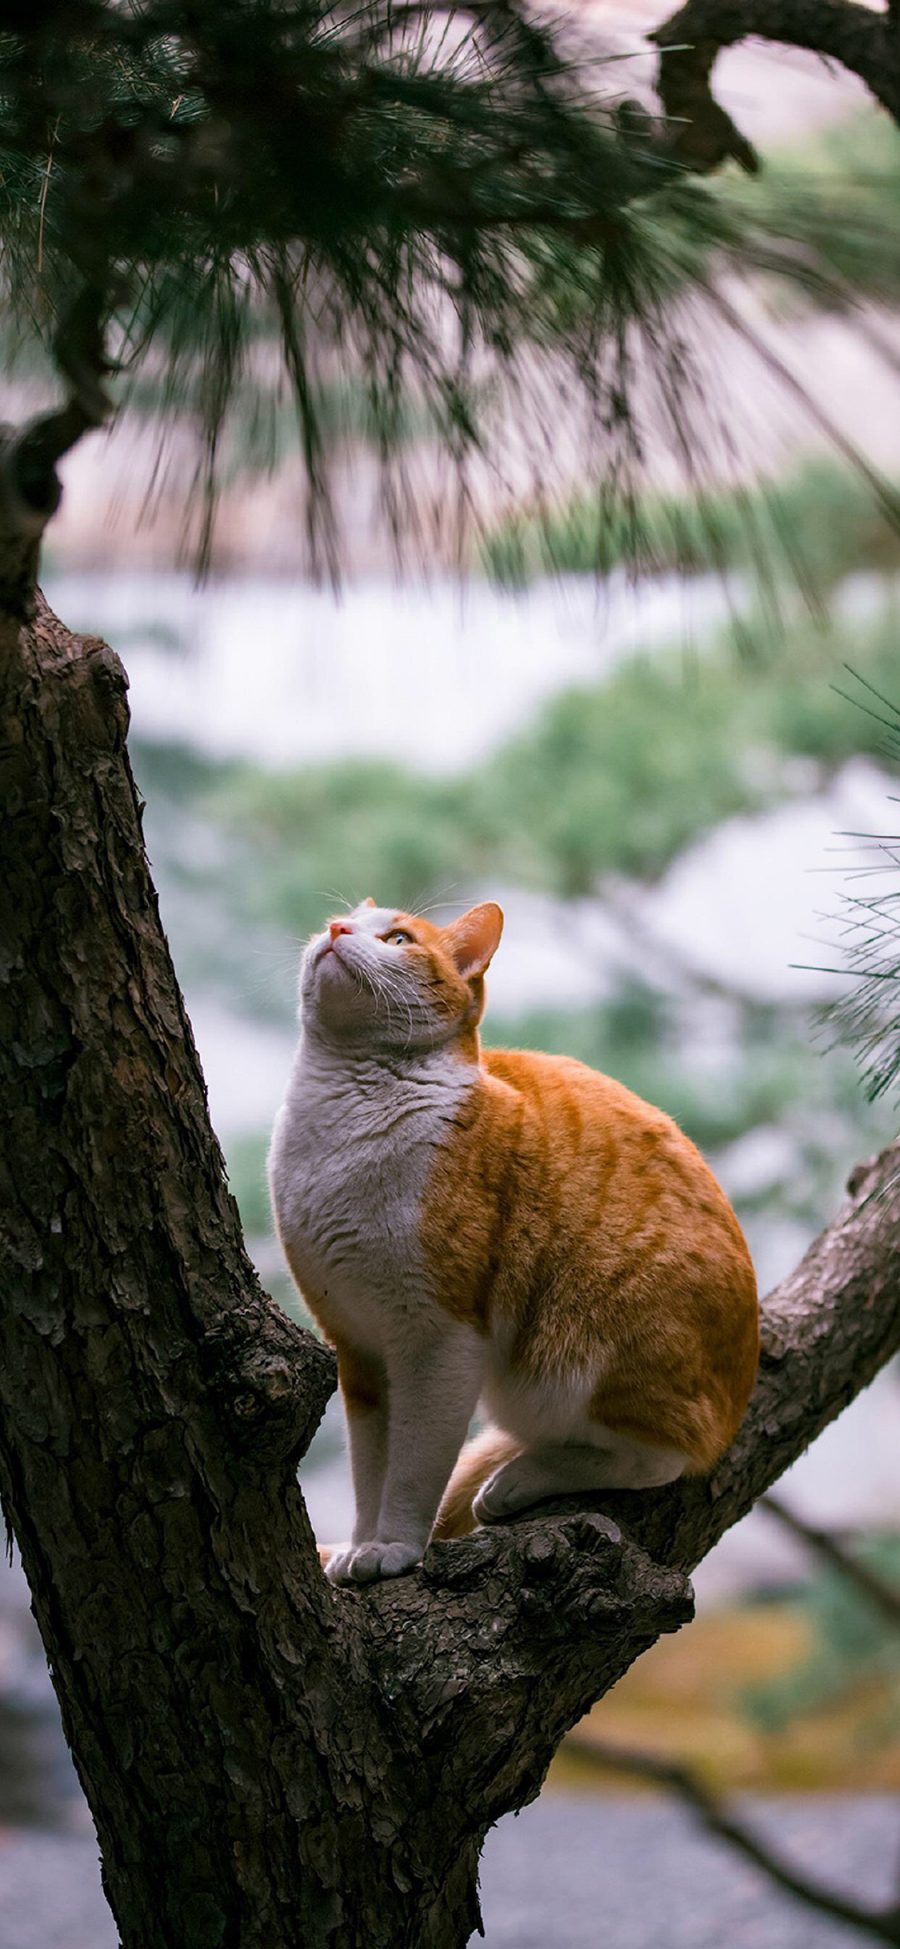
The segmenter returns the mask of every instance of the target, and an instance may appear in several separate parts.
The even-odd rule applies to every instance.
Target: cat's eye
[[[386,944],[393,945],[401,945],[411,943],[413,937],[407,932],[398,929],[393,931],[385,937]]]

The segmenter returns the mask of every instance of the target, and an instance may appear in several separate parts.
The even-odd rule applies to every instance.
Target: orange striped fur
[[[758,1356],[757,1286],[747,1246],[731,1206],[697,1149],[671,1119],[613,1080],[569,1059],[522,1051],[483,1051],[479,1039],[485,970],[499,942],[503,915],[488,901],[448,926],[367,903],[312,942],[302,976],[303,1020],[312,1024],[273,1143],[271,1172],[275,1210],[291,1268],[337,1350],[360,1502],[367,1469],[387,1472],[368,1504],[364,1535],[328,1569],[340,1581],[394,1573],[416,1559],[445,1490],[433,1533],[448,1537],[555,1493],[600,1486],[643,1486],[710,1469],[733,1439],[753,1386]],[[385,1196],[398,1194],[402,1225],[392,1218],[382,1239],[377,1196],[357,1226],[341,1201],[364,1129],[368,1162],[358,1181],[365,1200],[380,1157],[369,1108],[378,1100],[385,1132],[415,1127],[417,1139],[395,1156],[385,1135]],[[393,1413],[413,1416],[404,1443],[415,1442],[416,1388],[404,1389],[403,1364],[421,1360],[423,1472],[433,1481],[414,1516],[415,1486],[390,1431]],[[346,1147],[346,1169],[321,1182],[343,1244],[331,1253],[328,1224],[314,1224],[316,1174],[326,1147]],[[431,1454],[442,1392],[426,1397],[438,1345],[454,1399],[440,1456]],[[465,1428],[467,1391],[482,1400],[494,1425],[463,1449],[448,1486],[446,1474]],[[318,1134],[300,1151],[304,1114]]]

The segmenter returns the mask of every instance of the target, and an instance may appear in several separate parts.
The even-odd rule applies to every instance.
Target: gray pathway
[[[547,1796],[516,1819],[507,1819],[489,1839],[484,1860],[483,1901],[487,1949],[852,1949],[859,1949],[866,1939],[771,1891],[755,1872],[697,1834],[688,1818],[661,1800],[621,1800],[560,1794]],[[0,1829],[0,1949],[116,1949],[116,1934],[100,1890],[95,1848],[91,1840],[28,1830]],[[770,1836],[813,1869],[874,1900],[886,1898],[900,1848],[900,1806],[886,1797],[752,1803],[753,1816]]]
[[[487,1949],[859,1949],[870,1937],[831,1922],[777,1890],[729,1850],[701,1834],[688,1814],[658,1798],[623,1800],[558,1794],[547,1795],[517,1818],[506,1818],[489,1838],[484,1855],[483,1906]],[[885,1796],[848,1799],[826,1797],[742,1803],[770,1842],[791,1853],[792,1860],[860,1899],[886,1901],[900,1863],[900,1804]]]

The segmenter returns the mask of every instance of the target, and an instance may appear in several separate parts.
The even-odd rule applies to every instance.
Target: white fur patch
[[[459,1104],[474,1082],[474,1071],[440,1052],[419,1059],[406,1074],[365,1057],[338,1057],[303,1040],[300,1044],[286,1099],[276,1119],[269,1165],[271,1192],[280,1235],[303,1284],[317,1297],[325,1330],[348,1337],[356,1346],[382,1355],[415,1337],[421,1314],[437,1311],[419,1237],[422,1199],[438,1151],[449,1139]]]
[[[478,1071],[439,1046],[404,1050],[396,1029],[405,1025],[401,1001],[392,1000],[396,978],[388,974],[388,986],[347,988],[347,1036],[340,1034],[344,973],[328,965],[317,972],[323,942],[312,943],[301,976],[306,1022],[283,1106],[276,1120],[269,1162],[270,1187],[278,1230],[295,1276],[327,1334],[378,1360],[386,1378],[386,1402],[349,1418],[358,1514],[352,1545],[328,1570],[334,1581],[356,1581],[399,1573],[419,1560],[478,1398],[484,1361],[483,1337],[439,1306],[420,1240],[422,1201],[434,1163],[452,1134],[461,1103],[477,1081]],[[346,960],[376,951],[378,984],[391,949],[371,937],[391,924],[390,910],[361,909],[352,917],[355,936]],[[328,1023],[317,1009],[319,979],[337,984],[328,994]],[[378,1013],[379,1000],[389,1008],[387,1023]]]

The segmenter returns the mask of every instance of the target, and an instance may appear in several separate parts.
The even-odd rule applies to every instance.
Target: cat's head
[[[441,928],[424,917],[378,906],[369,898],[348,914],[331,920],[323,932],[312,937],[304,955],[299,978],[303,1022],[331,1041],[398,1052],[434,1048],[473,1032],[484,1009],[484,974],[499,943],[503,924],[502,910],[493,901],[480,904]]]

